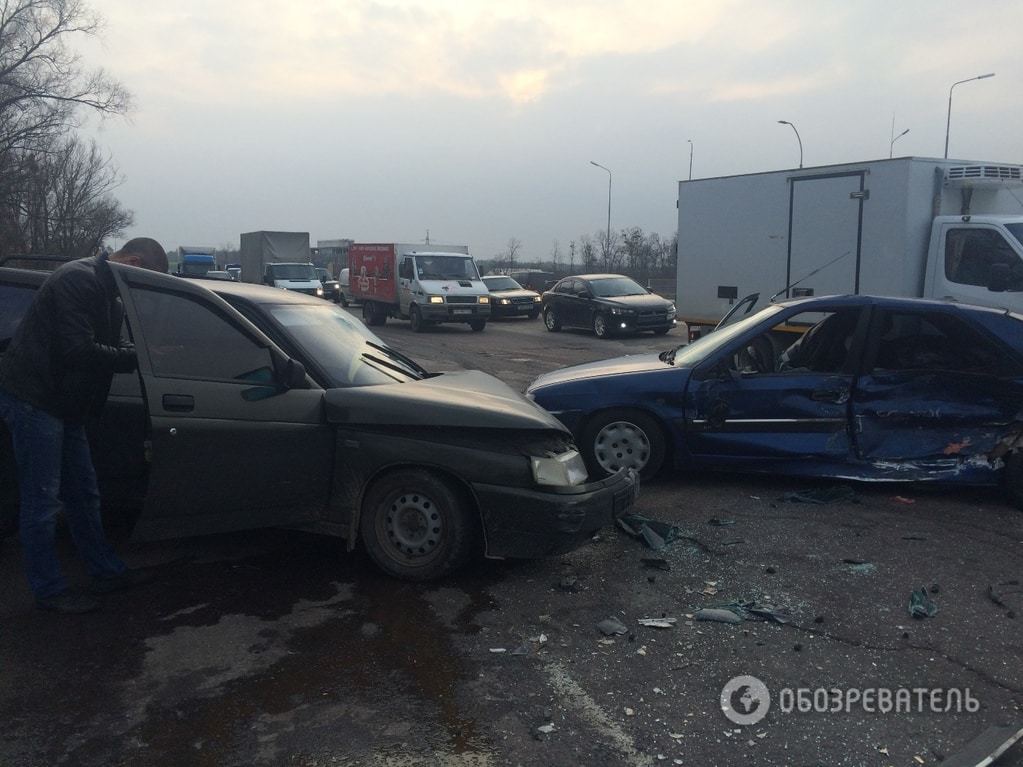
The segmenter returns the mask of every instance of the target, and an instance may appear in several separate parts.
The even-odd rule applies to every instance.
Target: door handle
[[[194,398],[190,395],[164,394],[162,398],[163,409],[167,411],[176,412],[191,412],[194,408]]]
[[[844,389],[825,389],[814,391],[811,396],[812,400],[819,402],[823,402],[837,404],[842,404],[848,400],[848,391]]]

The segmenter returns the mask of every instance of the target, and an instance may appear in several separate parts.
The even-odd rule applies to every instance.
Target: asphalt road
[[[565,765],[935,765],[994,723],[1023,724],[1023,649],[1021,645],[1023,516],[993,491],[944,491],[912,486],[857,486],[853,497],[818,506],[784,501],[786,494],[816,486],[795,480],[703,475],[661,480],[644,486],[638,511],[677,526],[683,536],[658,553],[610,528],[571,555],[530,562],[482,562],[446,582],[421,586],[392,581],[330,539],[285,530],[141,545],[121,544],[131,565],[157,567],[158,581],[137,591],[106,598],[103,613],[71,617],[35,612],[20,572],[16,544],[0,544],[0,765]],[[584,333],[547,334],[538,320],[493,322],[480,334],[453,325],[414,335],[405,323],[388,323],[378,334],[433,370],[479,367],[522,389],[540,372],[574,362],[667,347],[675,335],[599,341]],[[840,712],[786,712],[787,689],[844,691],[875,688],[961,689],[979,710],[867,712],[855,704]],[[743,727],[726,719],[719,700],[726,681],[745,673],[760,678],[771,692],[771,708],[758,723]],[[697,608],[737,600],[769,603],[789,611],[791,622],[711,623],[692,620]],[[907,612],[911,593],[922,586],[939,608],[935,616],[917,620]],[[611,616],[625,624],[626,634],[605,638],[596,625]],[[647,617],[677,619],[669,629],[639,625]],[[1019,746],[998,764],[1023,765]],[[69,574],[81,576],[65,541]]]

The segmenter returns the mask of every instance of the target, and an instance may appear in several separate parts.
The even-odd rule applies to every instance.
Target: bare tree
[[[576,243],[574,240],[571,240],[569,244],[569,272],[572,273],[575,271]]]
[[[551,261],[554,271],[557,272],[560,255],[560,248],[558,239],[553,239],[552,246],[550,253]]]
[[[132,100],[123,86],[100,69],[85,70],[78,55],[68,48],[66,40],[76,34],[95,35],[100,30],[101,19],[80,0],[6,0],[0,4],[0,252],[72,247],[67,255],[78,254],[90,238],[107,236],[130,222],[130,216],[109,195],[117,175],[95,147],[88,150],[69,137],[83,109],[104,115],[126,114]]]
[[[39,155],[28,155],[22,169],[22,185],[18,193],[7,193],[0,204],[7,214],[0,222],[0,243],[7,242],[11,251],[56,254],[74,258],[90,255],[107,239],[122,233],[133,221],[132,213],[124,209],[112,196],[112,192],[122,181],[115,167],[93,142],[86,147],[75,137],[46,147]]]
[[[506,254],[509,265],[509,272],[513,270],[515,258],[521,249],[522,245],[521,241],[514,237],[512,237],[507,241]]]

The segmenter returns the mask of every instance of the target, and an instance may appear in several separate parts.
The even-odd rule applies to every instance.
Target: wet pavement
[[[935,765],[994,723],[1023,724],[1023,593],[1012,581],[1023,578],[1023,516],[993,491],[945,491],[909,486],[857,486],[855,496],[821,506],[785,502],[786,493],[815,487],[801,481],[707,475],[647,483],[638,512],[678,525],[684,536],[656,554],[617,530],[607,530],[570,555],[529,562],[479,562],[453,578],[427,586],[401,583],[378,574],[364,556],[329,538],[276,530],[140,545],[118,541],[131,564],[156,568],[156,582],[106,599],[102,613],[61,617],[33,610],[12,540],[0,545],[0,765],[657,765]],[[463,357],[503,369],[516,386],[574,354],[611,356],[629,348],[664,346],[664,339],[626,339],[603,344],[583,335],[534,333],[523,323],[496,323],[451,349],[461,327],[414,336],[403,326],[385,327],[404,351],[449,367]],[[880,688],[969,688],[980,710],[898,713],[784,713],[781,689]],[[725,682],[742,673],[759,677],[772,692],[772,709],[756,724],[740,727],[724,717],[719,699]],[[692,618],[699,608],[736,600],[770,602],[789,611],[792,622],[703,623]],[[915,621],[907,610],[911,592],[922,586],[938,605],[936,616]],[[606,638],[595,626],[609,616],[624,622],[628,633]],[[69,575],[82,577],[68,542],[61,541]],[[670,629],[640,626],[645,617],[675,617]],[[1019,746],[997,764],[1023,765]],[[649,557],[662,558],[668,570],[643,566]]]

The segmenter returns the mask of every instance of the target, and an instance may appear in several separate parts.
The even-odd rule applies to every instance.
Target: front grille
[[[447,303],[452,304],[476,304],[478,300],[478,296],[466,296],[457,295],[453,296],[446,296]]]
[[[670,313],[663,310],[655,311],[643,311],[638,314],[637,321],[637,325],[662,325],[669,322],[672,317]]]

